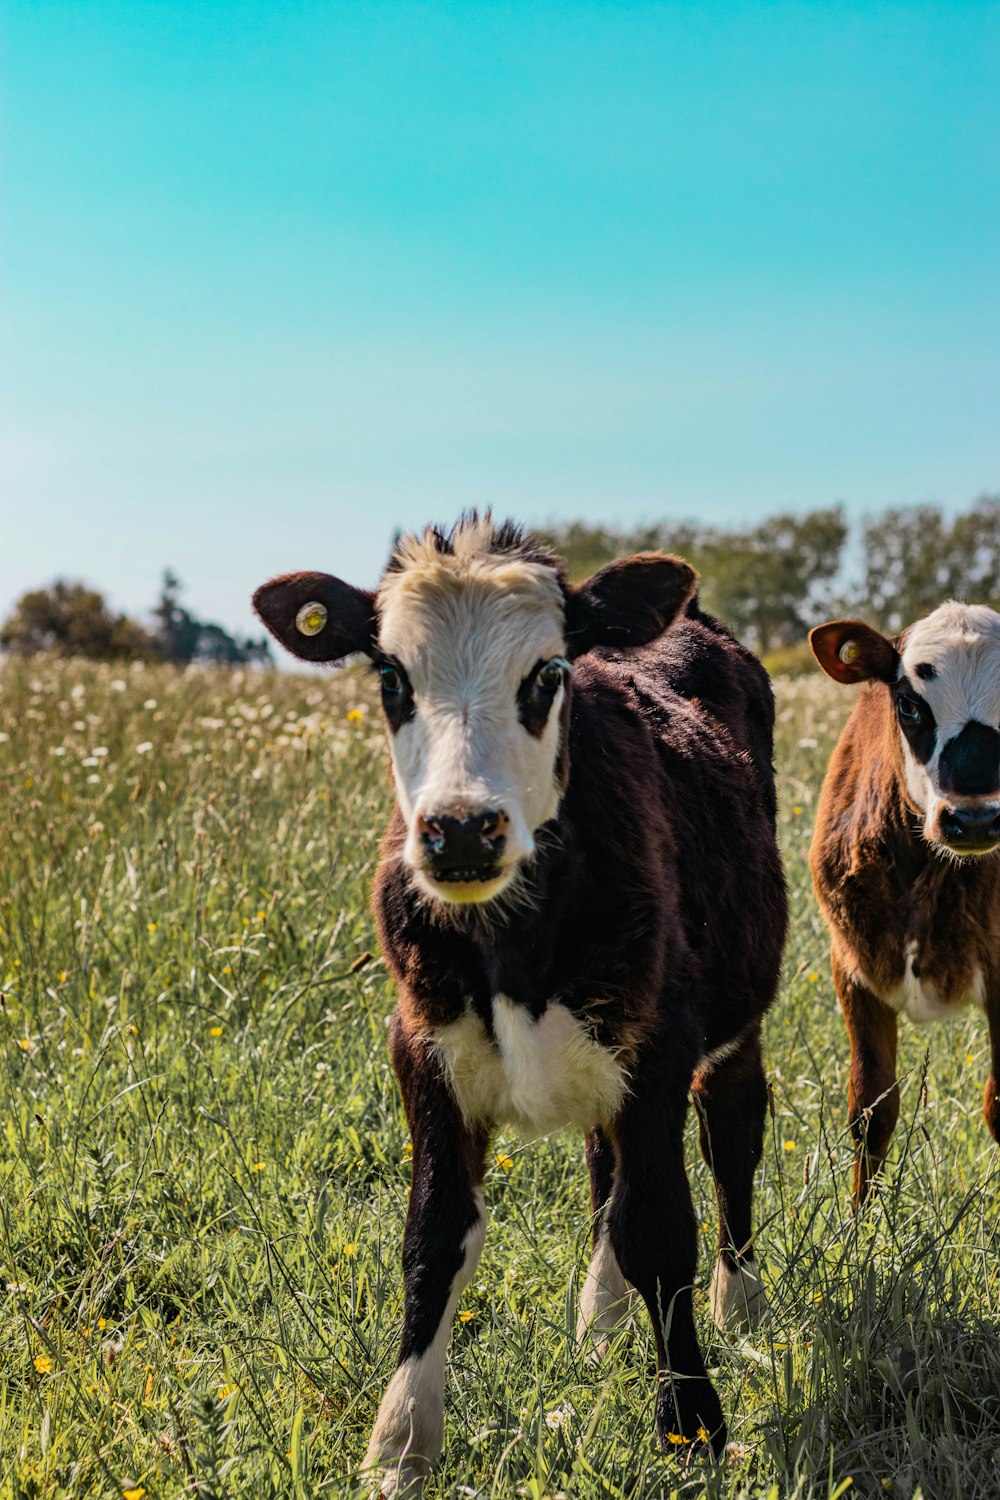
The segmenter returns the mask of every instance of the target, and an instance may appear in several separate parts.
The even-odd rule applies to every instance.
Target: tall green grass
[[[349,1496],[381,1389],[393,1366],[402,1299],[398,1260],[409,1173],[407,1136],[386,1054],[392,991],[378,957],[366,899],[390,794],[379,716],[362,675],[297,678],[8,660],[0,669],[0,1308],[0,1497]],[[830,985],[824,934],[811,898],[805,858],[821,772],[848,701],[819,677],[779,682],[780,825],[792,893],[792,929],[780,999],[765,1029],[774,1108],[756,1202],[771,1321],[750,1343],[733,1345],[712,1331],[705,1298],[715,1233],[711,1185],[691,1139],[688,1159],[702,1228],[700,1325],[730,1418],[732,1446],[724,1465],[689,1469],[654,1449],[652,1344],[642,1323],[593,1371],[571,1338],[589,1236],[587,1183],[578,1139],[499,1140],[487,1185],[491,1222],[486,1251],[457,1323],[447,1384],[446,1454],[426,1494],[513,1497],[894,1497],[1000,1495],[1000,1162],[978,1114],[988,1052],[982,1016],[903,1034],[903,1115],[880,1201],[860,1224],[848,1215],[849,1147],[843,1124],[847,1044]]]

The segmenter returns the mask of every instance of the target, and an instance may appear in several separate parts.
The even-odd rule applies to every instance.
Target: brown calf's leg
[[[991,1048],[991,1070],[985,1086],[983,1112],[986,1123],[995,1140],[1000,1144],[1000,982],[995,980],[988,988],[986,1004]]]
[[[853,1200],[856,1211],[863,1205],[872,1182],[881,1169],[899,1113],[899,1093],[896,1075],[897,1015],[853,975],[835,955],[832,964],[834,983],[849,1035],[851,1048],[851,1067],[849,1087],[849,1122],[855,1146],[854,1186]]]
[[[696,1268],[696,1230],[683,1154],[683,1137],[690,1072],[680,1079],[676,1062],[649,1053],[632,1080],[632,1091],[615,1126],[616,1168],[613,1194],[607,1208],[610,1243],[622,1272],[646,1302],[653,1324],[660,1384],[656,1414],[658,1434],[665,1447],[681,1437],[689,1441],[707,1440],[718,1455],[725,1445],[726,1428],[718,1397],[707,1375],[695,1332],[692,1295]]]
[[[451,1325],[460,1296],[476,1269],[485,1234],[485,1214],[481,1186],[484,1173],[487,1131],[465,1123],[434,1061],[421,1040],[407,1037],[397,1018],[391,1038],[393,1061],[400,1084],[413,1143],[412,1184],[403,1244],[404,1318],[398,1366],[383,1396],[363,1465],[379,1469],[379,1493],[385,1497],[417,1492],[442,1447],[444,1370]]]
[[[581,1343],[589,1342],[588,1358],[599,1358],[605,1351],[610,1337],[630,1308],[631,1294],[611,1244],[606,1211],[614,1186],[615,1156],[614,1147],[605,1132],[597,1127],[587,1136],[586,1155],[590,1176],[593,1217],[592,1232],[592,1256],[580,1295],[576,1340]]]
[[[767,1087],[761,1056],[759,1024],[740,1040],[738,1050],[697,1072],[693,1085],[702,1154],[714,1176],[719,1218],[718,1256],[711,1284],[711,1307],[717,1327],[742,1332],[757,1327],[767,1308],[752,1247],[752,1201],[754,1172],[761,1158],[767,1101]]]

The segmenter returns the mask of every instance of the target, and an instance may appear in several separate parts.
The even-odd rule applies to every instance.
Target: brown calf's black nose
[[[474,814],[433,814],[417,818],[417,827],[425,855],[425,866],[436,879],[446,881],[480,881],[496,876],[505,844],[509,819],[502,810],[490,809]]]
[[[942,833],[949,844],[957,850],[965,848],[975,849],[990,846],[1000,841],[1000,813],[996,806],[967,806],[963,807],[949,807],[942,813],[940,822]]]

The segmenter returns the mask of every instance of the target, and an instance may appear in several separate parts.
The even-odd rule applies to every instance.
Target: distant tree
[[[158,623],[155,638],[158,649],[165,660],[181,664],[200,662],[234,666],[271,663],[272,655],[266,638],[235,637],[218,624],[198,620],[180,602],[182,584],[174,572],[168,568],[163,575],[160,594],[152,614]]]
[[[163,572],[160,594],[152,612],[157,624],[155,637],[160,654],[165,660],[178,663],[190,662],[196,656],[201,626],[179,602],[182,589],[181,581],[169,567]]]
[[[796,641],[827,612],[847,535],[847,523],[841,506],[800,514],[778,514],[747,530],[729,530],[682,522],[624,531],[578,522],[544,532],[543,536],[566,561],[571,580],[577,581],[614,558],[636,551],[662,549],[685,557],[699,570],[701,602],[762,652]]]
[[[112,614],[100,593],[80,583],[58,580],[49,587],[26,592],[0,630],[0,647],[13,653],[25,655],[48,651],[103,660],[150,658],[157,656],[156,642],[139,624],[122,614]]]
[[[848,530],[843,508],[836,506],[800,514],[778,514],[744,531],[715,530],[704,534],[692,550],[692,558],[701,573],[701,595],[706,608],[718,615],[761,653],[801,640],[807,629],[828,614]]]
[[[949,521],[936,506],[890,509],[869,520],[862,529],[865,566],[862,609],[884,628],[895,631],[926,613],[948,597],[1000,607],[1000,497],[984,497],[968,510]]]
[[[577,521],[560,526],[539,530],[536,534],[564,560],[570,580],[578,583],[609,561],[629,550],[624,544],[624,533],[603,526]]]

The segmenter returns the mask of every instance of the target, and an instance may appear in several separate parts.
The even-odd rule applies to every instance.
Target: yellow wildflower
[[[783,1149],[787,1152],[793,1152],[796,1148],[796,1142],[793,1140],[787,1140],[783,1142]]]
[[[468,1323],[474,1318],[475,1314],[473,1310],[469,1309],[464,1309],[459,1312],[459,1321],[463,1323]]]
[[[122,1493],[124,1500],[142,1500],[146,1494],[146,1490],[144,1486],[139,1485],[134,1487],[124,1489]]]
[[[223,1033],[223,1028],[221,1025],[217,1025],[210,1028],[209,1034],[213,1037],[220,1037]]]
[[[235,1384],[228,1383],[219,1387],[217,1391],[217,1397],[220,1402],[227,1401],[236,1392],[238,1388]]]
[[[148,922],[147,925],[147,931],[151,933],[157,931],[159,923],[155,922]]]
[[[346,717],[349,723],[359,723],[363,720],[364,714],[364,709],[359,707],[353,707],[347,711]]]
[[[348,1243],[343,1248],[343,1253],[345,1257],[352,1258],[356,1255],[357,1247],[356,1243]]]
[[[52,1359],[47,1355],[39,1355],[34,1358],[34,1366],[37,1372],[41,1374],[47,1374],[51,1372],[52,1368]]]
[[[504,1173],[508,1173],[514,1168],[514,1159],[502,1151],[498,1151],[496,1157],[497,1165],[501,1168]]]

